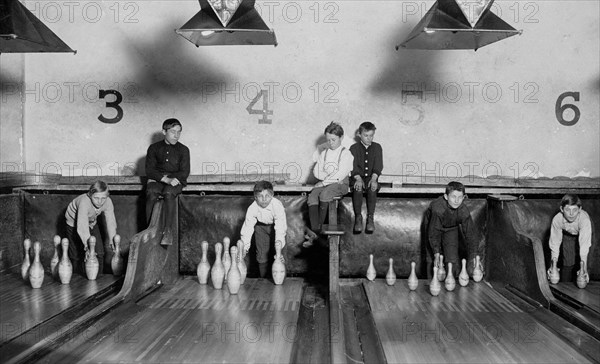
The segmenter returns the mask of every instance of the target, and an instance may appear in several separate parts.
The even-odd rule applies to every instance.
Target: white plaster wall
[[[546,176],[600,175],[599,137],[600,79],[598,1],[496,1],[494,11],[522,34],[474,51],[437,51],[395,50],[434,2],[396,1],[337,1],[257,2],[266,23],[275,29],[280,46],[196,47],[174,32],[200,9],[197,1],[164,1],[124,2],[51,2],[27,1],[27,6],[78,53],[25,55],[24,89],[26,93],[24,127],[27,165],[38,164],[41,171],[69,174],[116,174],[143,173],[141,166],[146,150],[165,118],[176,117],[183,122],[182,142],[192,149],[192,173],[243,172],[273,169],[290,173],[295,181],[303,182],[308,176],[313,152],[324,128],[332,119],[341,123],[347,132],[346,144],[350,146],[352,133],[362,121],[369,120],[377,124],[376,140],[384,146],[385,174],[437,173],[444,176],[496,174]],[[560,125],[554,113],[557,96],[567,91],[580,91],[581,99],[574,103],[581,111],[581,119],[573,126]],[[258,85],[271,91],[272,124],[258,124],[259,115],[249,115],[246,109]],[[96,116],[112,117],[116,113],[97,98],[98,88],[119,90],[123,95],[124,118],[116,124],[102,124]],[[424,100],[402,95],[403,88],[426,88]],[[3,166],[17,157],[2,157]],[[20,105],[2,104],[2,108],[16,108]]]

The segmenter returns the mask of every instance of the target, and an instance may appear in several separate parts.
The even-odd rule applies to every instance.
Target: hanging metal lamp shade
[[[266,25],[254,7],[255,0],[200,0],[201,10],[196,15],[175,32],[198,46],[225,45],[277,45],[277,41],[273,30]]]
[[[484,46],[521,33],[509,25],[490,10],[493,0],[470,1],[466,0],[438,0],[430,9],[408,36],[404,42],[395,48],[439,50],[458,49],[472,49],[476,50]]]
[[[0,0],[0,53],[26,53],[49,52],[69,52],[76,53],[24,6],[17,0]]]

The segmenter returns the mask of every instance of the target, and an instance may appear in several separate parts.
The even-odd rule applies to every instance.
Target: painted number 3
[[[123,98],[120,92],[115,90],[99,90],[99,98],[104,99],[108,95],[115,95],[115,101],[106,101],[106,107],[115,109],[117,113],[116,117],[111,118],[107,118],[101,114],[97,117],[101,122],[111,124],[118,123],[122,119],[123,115],[123,109],[119,106],[123,99]]]
[[[576,103],[580,100],[580,92],[563,92],[557,99],[555,106],[555,111],[556,117],[560,124],[567,126],[573,126],[579,121],[581,113],[579,108],[573,104],[563,104],[564,99],[571,96]],[[575,114],[571,120],[565,120],[565,112],[570,109]]]

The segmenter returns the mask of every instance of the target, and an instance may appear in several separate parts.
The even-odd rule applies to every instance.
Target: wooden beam
[[[589,188],[600,189],[600,178],[588,178],[584,177],[572,178],[565,177],[543,178],[516,178],[504,176],[490,176],[486,178],[476,176],[454,177],[450,178],[432,175],[382,175],[379,179],[379,183],[391,183],[392,187],[396,187],[412,185],[424,185],[443,186],[452,181],[460,182],[466,186],[487,187],[534,188]]]
[[[289,173],[232,173],[228,174],[216,174],[190,175],[187,179],[187,185],[211,183],[245,183],[252,184],[259,181],[264,180],[277,183],[283,183],[291,178]],[[63,176],[60,180],[60,184],[71,185],[85,184],[89,185],[93,183],[97,180],[102,180],[109,184],[145,184],[147,180],[147,176],[72,176],[74,177]]]
[[[587,188],[505,188],[480,187],[467,187],[467,195],[509,194],[516,195],[534,195],[538,194],[549,195],[563,195],[567,193],[574,193],[580,195],[600,195],[600,188],[591,189]],[[252,193],[252,184],[217,184],[195,185],[190,184],[184,188],[183,194],[192,194],[206,192],[243,192]],[[378,194],[382,196],[388,195],[419,194],[443,195],[444,191],[444,186],[404,186],[400,187],[382,187]],[[14,192],[21,190],[26,191],[77,191],[84,192],[88,190],[89,185],[85,184],[79,184],[59,185],[53,184],[47,185],[41,184],[13,188]],[[275,185],[274,189],[276,193],[309,193],[315,187],[311,185]],[[139,192],[144,190],[144,185],[138,184],[110,184],[110,191],[130,191]]]

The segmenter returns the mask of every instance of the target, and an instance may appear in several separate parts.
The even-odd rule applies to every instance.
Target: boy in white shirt
[[[583,263],[582,269],[587,281],[589,282],[587,259],[591,244],[592,231],[590,218],[587,212],[583,210],[581,201],[577,195],[571,194],[567,194],[562,197],[561,203],[560,212],[556,214],[552,220],[549,243],[551,251],[551,261],[558,261],[562,249],[562,258],[561,281],[566,282],[572,282],[574,279],[574,270],[580,266],[577,264],[577,245],[579,245],[579,257]]]
[[[341,146],[344,135],[343,127],[332,121],[326,128],[324,133],[327,140],[327,148],[321,152],[317,162],[314,167],[313,172],[314,176],[319,180],[309,195],[307,201],[309,213],[310,225],[306,232],[305,238],[308,239],[302,244],[306,248],[312,246],[313,242],[317,237],[328,211],[328,204],[332,201],[334,197],[342,196],[348,193],[349,189],[349,175],[353,168],[353,156],[349,150]],[[337,222],[329,222],[334,224]]]
[[[274,256],[274,252],[270,255],[273,240],[281,243],[282,249],[285,245],[285,238],[287,230],[286,213],[283,205],[278,199],[274,198],[274,192],[272,184],[267,181],[258,181],[254,187],[254,202],[248,207],[243,225],[240,233],[242,241],[244,245],[242,256],[243,259],[250,249],[252,236],[254,235],[256,248],[256,258],[259,265],[260,278],[267,277],[269,256]]]

